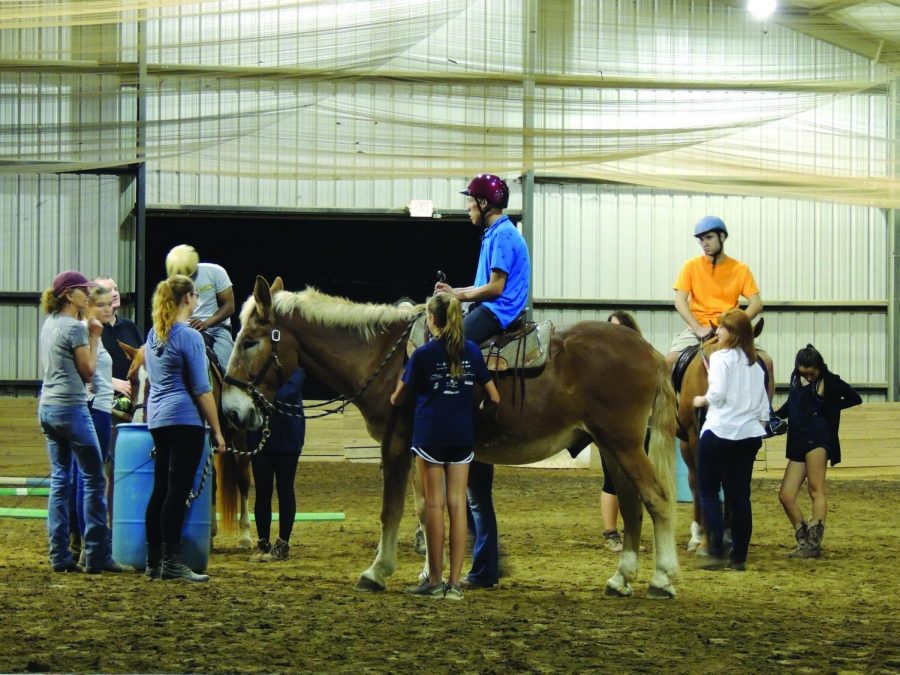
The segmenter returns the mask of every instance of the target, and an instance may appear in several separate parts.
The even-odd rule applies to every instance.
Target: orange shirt
[[[736,307],[741,296],[749,298],[759,292],[751,271],[746,264],[729,257],[713,266],[711,260],[705,255],[701,255],[687,261],[682,268],[673,288],[688,293],[690,297],[690,309],[693,315],[701,325],[706,326],[718,322],[719,317],[723,311]]]

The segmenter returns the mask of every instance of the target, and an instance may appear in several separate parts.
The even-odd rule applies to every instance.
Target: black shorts
[[[467,464],[472,462],[474,458],[474,453],[471,447],[458,447],[414,446],[410,449],[413,453],[427,462],[437,464]]]
[[[826,451],[827,459],[834,464],[834,457],[829,443],[818,443],[815,444],[797,447],[791,446],[786,446],[786,458],[791,461],[805,463],[805,458],[808,453],[816,448],[823,447]]]

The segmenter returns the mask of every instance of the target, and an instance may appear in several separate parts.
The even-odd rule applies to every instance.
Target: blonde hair
[[[51,287],[44,290],[41,295],[40,304],[41,309],[47,314],[55,314],[62,310],[69,301],[67,298],[65,292],[61,297],[54,294],[52,287]]]
[[[431,297],[426,304],[427,313],[432,316],[435,325],[440,332],[439,337],[443,340],[448,359],[449,371],[450,376],[457,379],[462,377],[462,360],[464,349],[464,343],[462,313],[460,302],[455,296],[445,293],[440,293]]]
[[[188,294],[194,291],[193,281],[188,276],[176,274],[159,283],[155,290],[152,301],[152,319],[157,338],[160,342],[166,342],[176,319],[180,305]]]
[[[722,348],[737,348],[744,352],[748,360],[748,365],[754,365],[757,360],[757,353],[755,348],[752,324],[747,314],[739,308],[734,308],[721,313],[719,325],[729,330],[730,338],[727,342],[722,344]]]
[[[172,248],[167,255],[166,260],[166,268],[168,276],[180,275],[191,276],[196,272],[199,262],[199,255],[192,245],[182,244]]]
[[[98,284],[98,285],[91,288],[88,298],[90,303],[94,306],[99,301],[103,299],[103,296],[111,296],[113,291],[109,288]]]

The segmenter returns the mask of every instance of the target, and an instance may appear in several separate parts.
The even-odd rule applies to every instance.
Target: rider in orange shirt
[[[713,324],[724,311],[737,307],[741,296],[747,300],[746,313],[751,320],[762,313],[763,305],[759,291],[752,273],[746,264],[726,255],[724,251],[724,242],[728,236],[728,230],[723,220],[716,216],[704,216],[694,226],[694,234],[703,250],[703,254],[687,261],[682,268],[675,283],[675,308],[688,326],[676,335],[666,361],[671,369],[682,351],[713,333]],[[756,349],[767,370],[767,391],[770,402],[774,391],[773,359],[757,344]],[[783,433],[785,425],[773,415],[766,432]]]

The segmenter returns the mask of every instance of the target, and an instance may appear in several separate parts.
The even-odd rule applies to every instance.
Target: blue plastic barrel
[[[119,562],[142,569],[145,565],[147,554],[145,520],[146,510],[153,487],[155,462],[150,453],[154,446],[153,440],[146,424],[118,424],[115,446],[114,497],[112,540],[113,557]],[[206,477],[203,490],[199,497],[193,501],[187,511],[182,536],[182,556],[184,563],[196,572],[201,572],[207,569],[211,532],[212,494],[212,471]],[[204,449],[194,482],[193,491],[195,495],[199,488],[204,466],[210,451],[208,435],[204,444]]]
[[[689,503],[693,502],[693,496],[690,487],[688,477],[688,468],[683,458],[680,445],[680,440],[676,438],[675,442],[676,464],[676,501],[680,503]]]

